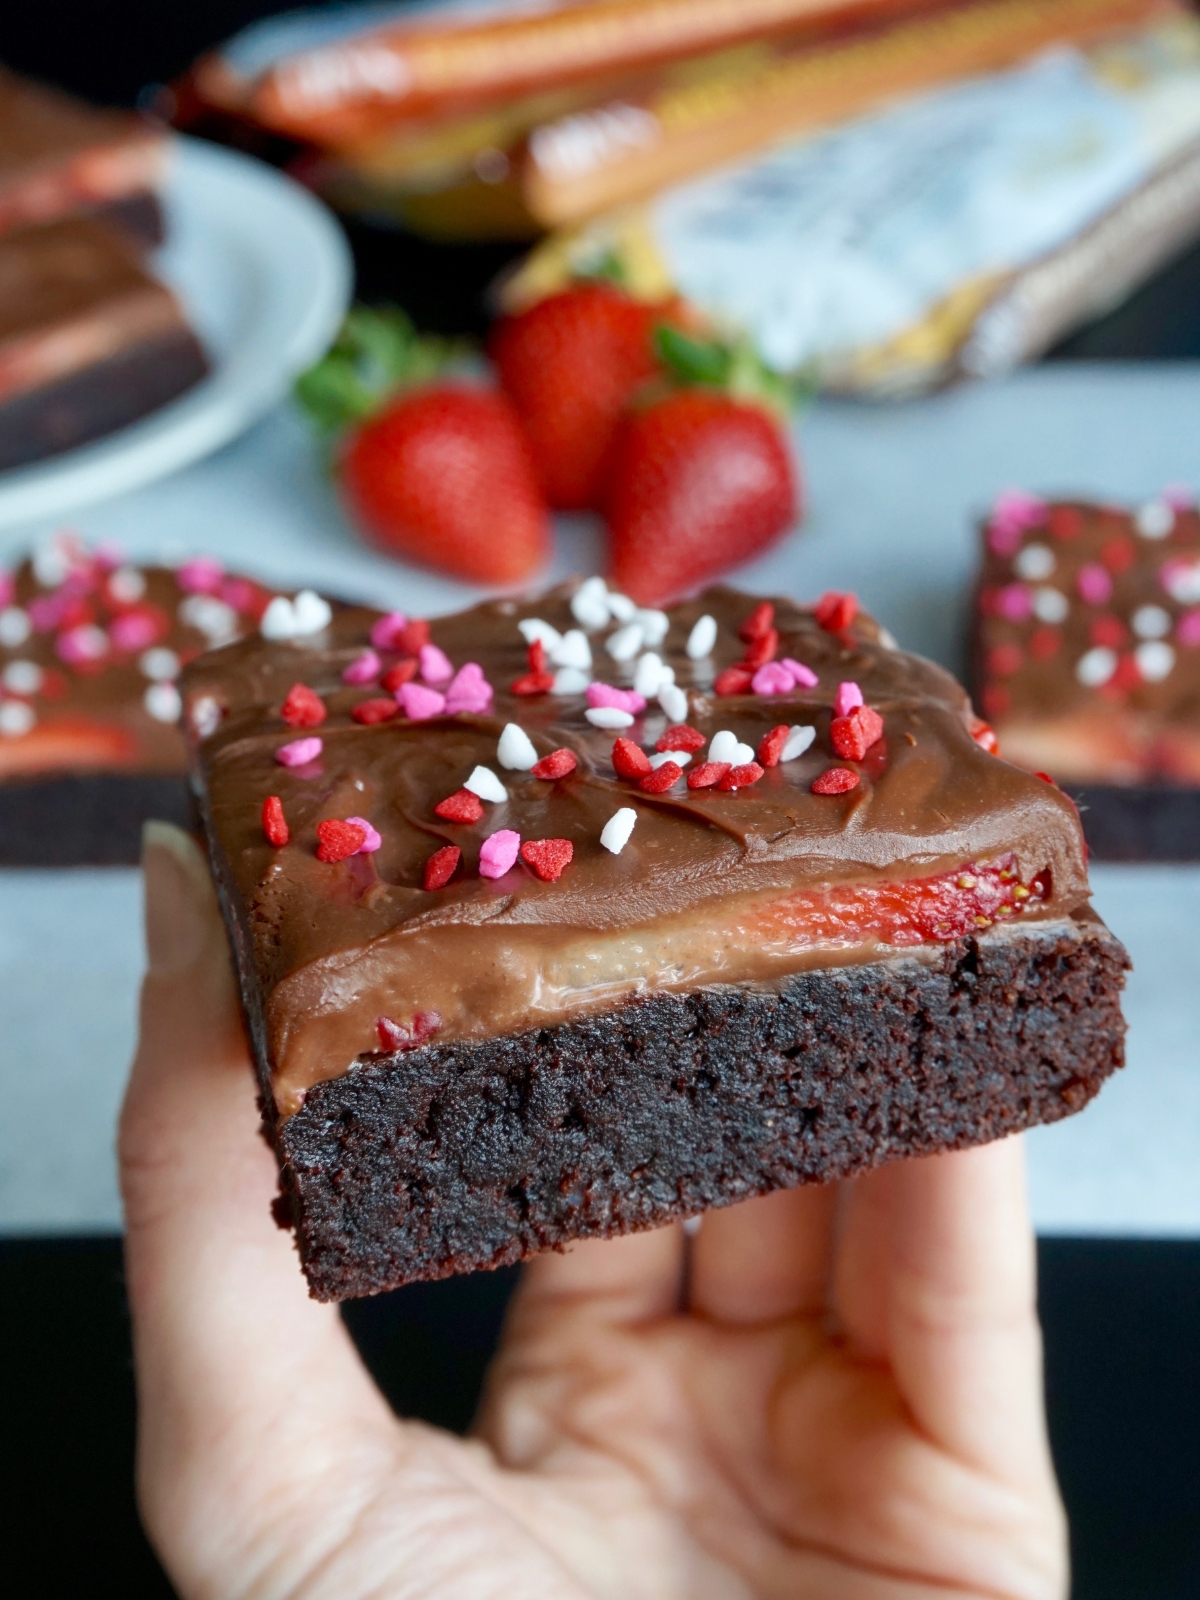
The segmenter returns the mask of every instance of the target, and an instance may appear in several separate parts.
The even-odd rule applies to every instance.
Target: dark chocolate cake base
[[[1128,956],[1097,918],[1086,916],[1000,928],[938,948],[932,960],[907,956],[856,967],[811,971],[770,986],[709,988],[689,994],[646,997],[559,1026],[472,1044],[430,1046],[366,1062],[310,1090],[300,1112],[268,1129],[283,1166],[280,1210],[290,1218],[312,1291],[318,1299],[343,1301],[410,1282],[509,1263],[578,1238],[609,1236],[651,1227],[776,1189],[833,1180],[896,1159],[976,1145],[1080,1109],[1123,1061],[1124,1026],[1118,1003]]]
[[[1123,862],[1184,862],[1200,860],[1200,788],[1149,784],[1128,786],[1078,785],[1068,782],[1063,785],[1078,805],[1091,858],[1100,861]]]
[[[0,785],[0,867],[46,867],[136,865],[140,859],[142,824],[147,820],[160,819],[188,829],[194,827],[194,812],[185,780],[179,776],[141,773],[94,773],[8,781]]]
[[[188,329],[181,330],[134,348],[56,382],[22,394],[0,404],[0,470],[8,470],[99,439],[135,421],[185,392],[208,373],[208,361],[197,339]]]

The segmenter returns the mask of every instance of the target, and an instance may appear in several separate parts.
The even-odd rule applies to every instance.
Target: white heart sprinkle
[[[131,604],[142,598],[146,590],[146,578],[137,568],[125,567],[112,572],[108,580],[108,587],[112,597],[124,604]]]
[[[237,613],[226,603],[212,596],[195,593],[185,598],[178,606],[178,616],[183,623],[204,634],[209,645],[213,647],[229,642],[237,635],[239,628]]]
[[[1159,682],[1169,676],[1175,664],[1175,651],[1171,645],[1162,640],[1151,640],[1139,645],[1134,652],[1136,662],[1140,673],[1147,682]]]
[[[879,641],[880,646],[889,650],[896,650],[899,648],[898,643],[894,635],[885,627],[881,626],[879,630]]]
[[[13,606],[0,611],[0,646],[7,648],[18,648],[27,640],[32,630],[31,624],[27,614],[23,609]]]
[[[562,634],[550,624],[539,618],[530,618],[519,621],[518,627],[526,643],[541,642],[549,653],[562,642]]]
[[[1044,587],[1036,590],[1033,599],[1034,614],[1041,622],[1053,624],[1062,622],[1068,614],[1070,603],[1066,595],[1052,587]]]
[[[555,675],[552,693],[562,696],[570,696],[584,693],[590,681],[589,672],[573,667],[561,667]]]
[[[37,720],[34,711],[24,702],[16,700],[7,700],[0,703],[0,736],[13,738],[20,737],[30,732]]]
[[[636,662],[633,680],[633,688],[636,693],[648,699],[653,697],[658,693],[663,682],[664,665],[660,656],[651,651],[640,656]]]
[[[614,707],[595,707],[587,709],[584,716],[592,725],[602,729],[613,730],[623,729],[632,725],[634,718],[632,714]]]
[[[731,730],[719,730],[710,741],[707,759],[712,762],[726,762],[735,763],[735,757],[739,744],[736,735]]]
[[[293,602],[285,596],[276,596],[268,605],[261,620],[260,629],[263,637],[278,641],[304,637],[320,632],[329,625],[333,612],[327,601],[310,588],[299,592]],[[193,596],[192,600],[206,599],[211,597]]]
[[[478,764],[462,786],[481,799],[498,804],[507,801],[508,793],[502,782],[492,769]]]
[[[295,631],[298,636],[307,636],[321,631],[328,626],[332,618],[332,610],[328,602],[321,596],[311,589],[304,589],[297,594],[294,601]]]
[[[285,596],[276,596],[270,602],[263,613],[260,623],[260,631],[263,637],[269,640],[279,641],[294,638],[295,628],[295,620],[294,609],[290,600]]]
[[[1100,687],[1110,680],[1117,667],[1117,657],[1114,651],[1106,647],[1098,646],[1087,651],[1077,662],[1075,671],[1078,681],[1086,687]]]
[[[0,677],[5,688],[15,694],[35,694],[40,688],[44,678],[43,669],[34,662],[23,660],[16,660],[8,663]]]
[[[609,655],[618,662],[630,661],[642,647],[645,635],[639,623],[630,623],[621,627],[606,640],[605,647]]]
[[[634,808],[624,807],[615,812],[605,825],[600,835],[600,844],[614,854],[621,854],[633,831],[637,818]]]
[[[1168,561],[1161,570],[1162,580],[1172,598],[1181,604],[1190,605],[1200,602],[1200,560],[1183,560],[1178,563]]]
[[[221,707],[212,696],[201,696],[194,701],[190,710],[190,718],[195,734],[202,739],[211,736],[216,730],[222,719]]]
[[[1175,526],[1175,511],[1166,500],[1159,498],[1150,500],[1139,509],[1135,519],[1138,530],[1145,538],[1156,540],[1167,537]]]
[[[503,730],[497,745],[497,758],[501,766],[510,770],[526,771],[533,767],[539,758],[536,748],[525,732],[519,725],[509,722]]]
[[[634,617],[637,610],[636,604],[627,596],[621,593],[610,591],[607,596],[607,603],[608,609],[613,619],[623,624],[631,621]]]
[[[673,760],[681,767],[686,766],[692,759],[690,752],[669,750],[649,756],[651,767],[656,769]]]
[[[753,747],[739,741],[736,746],[733,761],[733,765],[737,766],[744,765],[755,760],[756,753]]]
[[[32,566],[39,585],[46,588],[56,588],[65,580],[69,573],[71,565],[70,555],[63,542],[57,538],[52,538],[47,542],[38,546],[32,554]]]
[[[815,740],[816,732],[815,727],[803,725],[792,725],[780,753],[780,762],[786,762],[797,759],[809,749]]]
[[[178,675],[182,665],[176,652],[166,647],[154,647],[143,652],[139,659],[139,669],[144,676],[154,681],[173,681]]]
[[[1041,581],[1049,578],[1055,569],[1056,563],[1054,553],[1046,544],[1033,543],[1026,546],[1019,552],[1014,561],[1014,568],[1018,576],[1028,581]]]
[[[659,705],[673,723],[682,723],[686,721],[689,713],[687,694],[674,684],[660,690],[658,696]]]
[[[151,717],[161,722],[171,724],[178,721],[182,705],[180,694],[173,682],[157,682],[150,685],[145,692],[143,702],[146,710]]]
[[[607,586],[602,578],[592,576],[581,585],[572,598],[570,609],[576,621],[588,631],[597,631],[607,625],[609,614]]]
[[[664,611],[653,609],[637,609],[632,619],[642,626],[646,646],[651,649],[657,649],[664,639],[669,629],[669,617]]]
[[[1133,614],[1131,622],[1134,633],[1140,638],[1149,640],[1164,638],[1171,630],[1171,619],[1169,613],[1162,607],[1152,604],[1140,606]]]
[[[590,669],[592,665],[592,652],[586,636],[580,629],[571,629],[566,632],[555,646],[547,646],[548,653],[553,664],[557,666],[573,667],[579,669]]]
[[[698,619],[690,632],[686,647],[686,654],[693,660],[702,659],[710,655],[716,642],[718,630],[716,620],[710,615],[704,615]]]

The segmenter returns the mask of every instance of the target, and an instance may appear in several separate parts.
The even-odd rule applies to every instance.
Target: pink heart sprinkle
[[[239,578],[225,578],[220,587],[219,594],[221,599],[239,613],[252,613],[258,604],[258,593],[254,585],[247,580]]]
[[[1087,603],[1097,605],[1105,604],[1111,596],[1113,587],[1112,579],[1105,568],[1095,563],[1088,563],[1080,569],[1077,579],[1077,585],[1080,595]]]
[[[1194,609],[1182,615],[1179,620],[1176,630],[1176,638],[1181,644],[1191,647],[1200,646],[1200,609]]]
[[[225,572],[219,563],[209,557],[197,557],[184,563],[176,569],[176,579],[180,588],[189,593],[212,594],[219,589]]]
[[[1197,504],[1197,496],[1195,491],[1187,485],[1179,483],[1174,483],[1165,487],[1162,493],[1162,498],[1175,512],[1184,512],[1195,508]]]
[[[274,756],[278,763],[288,767],[300,767],[316,759],[322,752],[323,742],[320,737],[313,736],[292,741],[278,748]]]
[[[473,662],[463,664],[446,689],[446,708],[449,713],[468,712],[480,714],[489,710],[493,697],[493,688],[484,675],[480,664]]]
[[[367,819],[357,816],[351,816],[346,819],[347,823],[359,826],[363,829],[366,836],[363,842],[353,854],[370,854],[380,849],[382,841],[379,833]]]
[[[586,696],[590,708],[610,708],[620,710],[632,715],[638,715],[646,709],[646,699],[632,690],[626,690],[600,682],[594,682],[587,685]]]
[[[756,670],[750,686],[756,695],[765,696],[790,693],[794,686],[793,675],[781,662],[768,662]]]
[[[156,642],[160,635],[160,624],[153,615],[144,611],[130,611],[116,618],[110,626],[109,635],[114,648],[128,652],[140,651],[148,648]]]
[[[433,644],[426,644],[419,649],[420,674],[427,684],[438,686],[445,684],[454,676],[454,669],[449,659],[439,647]]]
[[[408,718],[414,721],[425,720],[443,714],[446,709],[446,700],[444,694],[411,682],[401,686],[396,693],[396,697]]]
[[[377,653],[372,648],[361,652],[342,672],[343,682],[358,685],[374,681],[382,672],[382,663]]]
[[[56,652],[66,664],[77,666],[93,663],[103,659],[109,652],[110,646],[108,637],[103,630],[91,624],[82,624],[61,634],[56,641]]]
[[[1031,590],[1024,584],[1014,583],[1005,586],[997,592],[994,598],[995,611],[1006,619],[1015,623],[1023,622],[1031,616],[1033,608],[1033,596]]]
[[[491,708],[493,695],[489,684],[484,691],[455,694],[452,689],[447,692],[445,709],[448,714],[468,713],[473,714],[484,714]]]
[[[489,836],[481,845],[479,870],[481,876],[493,879],[499,878],[512,868],[517,859],[520,843],[520,834],[510,829],[501,829]]]
[[[392,611],[377,619],[370,632],[370,643],[377,649],[390,649],[396,646],[397,636],[407,625],[407,617],[403,613]]]
[[[854,709],[864,704],[863,694],[858,684],[852,680],[839,683],[834,700],[834,712],[837,717],[845,717]]]
[[[60,590],[52,594],[34,597],[28,604],[27,611],[31,624],[36,631],[48,632],[56,628],[66,611],[70,598]]]
[[[12,606],[15,596],[15,581],[11,572],[0,570],[0,610]]]
[[[816,687],[819,681],[818,676],[810,667],[792,658],[783,658],[780,664],[790,672],[796,686],[806,688]]]
[[[103,541],[95,547],[93,554],[93,561],[100,570],[107,572],[114,571],[125,564],[126,556],[122,547],[113,541]]]

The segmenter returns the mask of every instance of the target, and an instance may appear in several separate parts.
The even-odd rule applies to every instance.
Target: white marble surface
[[[889,410],[820,406],[801,430],[812,504],[804,533],[745,570],[746,583],[811,597],[826,587],[854,587],[905,644],[958,666],[974,547],[969,518],[1003,485],[1138,498],[1180,479],[1200,484],[1200,365],[1040,368],[1006,382]],[[135,871],[0,872],[0,1232],[79,1231],[115,1228],[119,1221],[111,1153],[115,1114],[132,1043],[141,944]],[[1130,947],[1136,966],[1129,988],[1130,1066],[1084,1114],[1030,1138],[1035,1219],[1045,1232],[1200,1235],[1200,1054],[1196,1042],[1200,969],[1200,868],[1106,867],[1095,871],[1097,907]],[[91,510],[77,521],[87,538],[119,538],[136,557],[206,550],[281,582],[308,583],[429,613],[463,603],[471,592],[447,581],[406,571],[367,552],[347,531],[294,418],[280,412],[225,452],[171,479]],[[599,554],[596,530],[581,518],[561,530],[555,571],[592,570]],[[0,559],[21,549],[38,527],[0,536]]]

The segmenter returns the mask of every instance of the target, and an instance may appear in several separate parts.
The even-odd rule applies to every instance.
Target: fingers
[[[836,1195],[836,1186],[824,1185],[782,1191],[706,1214],[693,1245],[690,1298],[693,1310],[723,1323],[751,1324],[822,1311],[825,1304],[831,1252],[831,1224]]]
[[[677,1225],[609,1240],[581,1240],[562,1253],[549,1252],[532,1260],[524,1269],[518,1300],[524,1306],[542,1308],[585,1304],[591,1317],[610,1323],[640,1323],[673,1313],[679,1306],[683,1267],[683,1234]]]
[[[1036,1318],[1034,1242],[1027,1212],[1021,1139],[1012,1138],[980,1148],[891,1165],[856,1180],[848,1189],[835,1280],[836,1312],[851,1345],[868,1359],[887,1363],[919,1427],[954,1454],[1000,1475],[1027,1481],[1030,1470],[1050,1475],[1042,1406],[1040,1334]]]
[[[120,1158],[127,1227],[126,1258],[139,1396],[139,1476],[150,1530],[185,1569],[188,1519],[204,1521],[203,1505],[253,1472],[260,1492],[304,1454],[304,1439],[357,1418],[387,1416],[333,1308],[310,1302],[289,1235],[276,1228],[269,1211],[276,1184],[275,1165],[260,1136],[251,1073],[224,936],[205,865],[194,843],[177,829],[150,823],[144,849],[148,970],[142,993],[141,1036],[121,1119]]]

